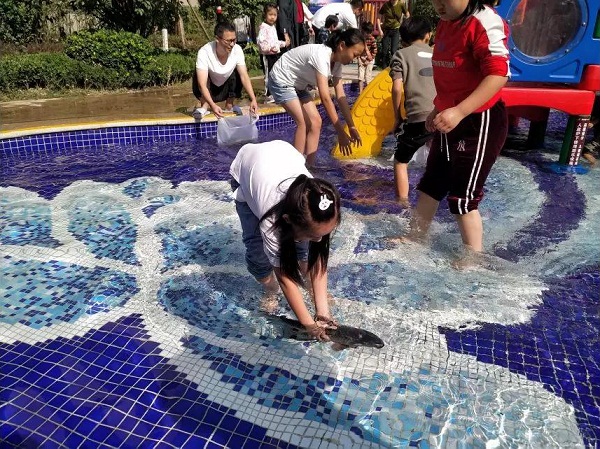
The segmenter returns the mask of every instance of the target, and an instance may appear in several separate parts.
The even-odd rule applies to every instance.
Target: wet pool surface
[[[443,202],[426,244],[391,245],[389,238],[405,233],[409,212],[394,202],[390,138],[378,159],[339,163],[326,154],[334,135],[328,126],[323,133],[316,175],[330,179],[341,191],[344,209],[342,225],[334,237],[329,282],[335,300],[333,312],[340,322],[374,331],[387,346],[334,351],[330,345],[286,339],[282,325],[259,312],[260,289],[245,269],[241,232],[229,191],[228,168],[237,148],[218,148],[215,140],[105,147],[2,160],[0,212],[0,437],[2,447],[337,448],[392,448],[597,447],[600,442],[600,241],[597,236],[600,219],[600,177],[596,168],[583,175],[557,175],[547,168],[557,157],[564,116],[551,115],[546,152],[519,152],[514,140],[492,170],[482,206],[486,252],[482,267],[457,272],[452,265],[461,252],[459,231]],[[261,133],[261,140],[292,140],[289,128]],[[410,168],[411,186],[417,183],[423,167]],[[290,312],[282,298],[279,312]]]

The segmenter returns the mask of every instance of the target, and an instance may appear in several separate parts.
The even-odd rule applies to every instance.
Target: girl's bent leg
[[[282,105],[286,111],[296,123],[296,129],[294,137],[294,146],[301,154],[305,154],[307,138],[307,126],[304,115],[302,105],[299,99],[294,99],[287,102]]]
[[[320,135],[322,124],[322,120],[314,102],[310,100],[303,101],[302,107],[304,118],[307,125],[306,144],[304,153],[306,157],[306,165],[310,167],[314,165],[316,158],[316,154],[319,143]]]
[[[271,264],[264,252],[264,246],[261,234],[259,228],[259,220],[250,209],[246,202],[235,201],[236,210],[242,227],[242,238],[246,251],[245,258],[248,270],[260,283],[264,285],[263,280],[267,279],[271,276],[274,278]]]

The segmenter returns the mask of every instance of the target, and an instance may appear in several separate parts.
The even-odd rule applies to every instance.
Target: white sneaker
[[[265,97],[265,99],[264,103],[267,104],[271,104],[275,102],[275,101],[272,95],[268,95],[270,96]]]
[[[192,114],[195,119],[200,120],[210,112],[207,109],[203,108],[195,108]]]

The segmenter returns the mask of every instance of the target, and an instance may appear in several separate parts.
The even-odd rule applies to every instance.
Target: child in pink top
[[[264,22],[260,25],[257,40],[261,56],[261,63],[265,77],[265,103],[272,103],[273,99],[268,91],[267,82],[269,73],[275,63],[281,55],[281,49],[290,45],[290,39],[286,32],[284,41],[279,40],[275,24],[277,20],[278,14],[277,4],[271,3],[266,3],[263,9],[263,14]]]

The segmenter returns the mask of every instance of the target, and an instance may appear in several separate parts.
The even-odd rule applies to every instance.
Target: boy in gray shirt
[[[396,190],[396,194],[401,204],[409,206],[408,198],[409,186],[407,166],[409,162],[417,150],[431,138],[431,134],[425,129],[425,121],[433,108],[433,101],[436,95],[435,85],[433,80],[432,57],[433,52],[429,44],[432,28],[428,21],[421,17],[410,17],[404,20],[400,28],[400,35],[405,47],[400,49],[394,54],[390,66],[390,75],[393,81],[392,90],[392,100],[394,108],[395,120],[394,132],[397,139],[397,149],[394,156],[394,174]],[[407,117],[404,123],[401,117],[401,111],[402,90],[404,94],[404,105]]]

